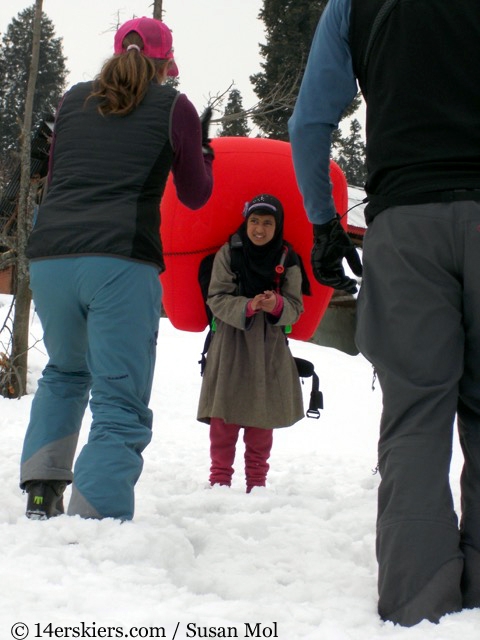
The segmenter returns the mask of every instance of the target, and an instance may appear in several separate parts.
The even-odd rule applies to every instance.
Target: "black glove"
[[[209,154],[214,155],[214,151],[210,144],[211,140],[209,137],[209,131],[210,123],[212,116],[212,109],[209,105],[204,111],[200,117],[202,136],[202,149],[204,154]]]
[[[333,288],[344,290],[352,294],[357,292],[357,281],[345,275],[342,263],[344,257],[355,275],[360,277],[362,273],[362,265],[357,251],[352,241],[340,223],[340,216],[338,215],[327,223],[319,225],[314,224],[314,243],[311,254],[311,263],[315,277],[320,283]]]

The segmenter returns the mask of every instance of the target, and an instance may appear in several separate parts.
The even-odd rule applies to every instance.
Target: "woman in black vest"
[[[162,22],[145,17],[128,21],[115,33],[115,55],[107,61],[95,81],[77,84],[65,94],[57,113],[50,157],[47,194],[41,205],[28,245],[33,299],[44,330],[44,341],[49,358],[34,399],[21,460],[21,487],[28,492],[27,517],[44,519],[63,513],[63,491],[73,481],[68,514],[91,518],[132,519],[134,512],[134,488],[143,467],[142,452],[151,440],[152,414],[149,405],[161,304],[160,274],[164,268],[160,235],[159,204],[171,169],[180,201],[194,210],[205,204],[211,194],[213,153],[208,140],[209,113],[202,123],[188,98],[164,83],[168,76],[177,76],[170,29]],[[91,431],[71,473],[80,429],[89,398],[92,417]]]

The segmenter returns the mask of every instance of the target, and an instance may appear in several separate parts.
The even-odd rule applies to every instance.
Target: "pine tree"
[[[19,149],[19,137],[24,110],[32,48],[32,32],[34,16],[34,6],[22,11],[13,19],[3,36],[0,48],[0,155],[4,158],[9,155],[15,157]],[[67,72],[63,55],[61,38],[56,38],[53,23],[43,12],[42,16],[39,66],[33,110],[32,129],[36,128],[43,117],[47,114],[52,115],[55,111],[65,86]]]
[[[355,186],[363,186],[366,180],[365,149],[365,145],[360,134],[361,126],[357,119],[353,119],[350,123],[350,135],[344,137],[340,136],[334,147],[336,150],[336,161],[345,174],[348,183]]]
[[[241,94],[238,89],[232,89],[229,94],[228,102],[227,102],[222,120],[222,128],[218,134],[218,137],[233,136],[244,137],[248,137],[250,133],[246,116],[237,115],[235,118],[235,114],[241,114],[243,111],[243,103]]]
[[[254,123],[269,137],[282,140],[288,140],[288,120],[292,113],[308,57],[314,33],[320,17],[328,0],[265,0],[258,17],[265,23],[266,44],[260,44],[260,52],[265,61],[260,64],[264,71],[250,77],[255,92],[259,99],[259,113],[253,117]],[[344,115],[350,115],[357,107],[359,102],[357,98]]]

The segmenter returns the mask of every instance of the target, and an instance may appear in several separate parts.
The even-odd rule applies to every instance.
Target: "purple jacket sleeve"
[[[194,106],[184,94],[180,94],[175,103],[172,116],[171,136],[174,153],[174,158],[172,168],[174,182],[179,200],[190,209],[197,209],[203,206],[209,200],[213,187],[212,165],[213,155],[202,153],[202,140],[201,125],[199,117]]]

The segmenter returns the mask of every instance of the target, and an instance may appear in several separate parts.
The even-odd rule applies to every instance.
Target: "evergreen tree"
[[[229,94],[228,102],[227,102],[222,120],[222,128],[217,135],[221,137],[229,136],[248,137],[250,133],[246,116],[239,115],[235,118],[235,114],[240,114],[244,111],[242,97],[240,91],[237,89],[232,89]]]
[[[177,77],[168,76],[165,82],[168,85],[175,89],[179,90],[180,81],[179,76]]]
[[[258,17],[264,22],[266,35],[266,44],[260,44],[260,52],[265,61],[260,64],[264,71],[250,77],[255,92],[259,99],[259,111],[253,118],[254,123],[269,137],[288,141],[288,120],[291,116],[306,64],[314,33],[320,17],[328,0],[264,0],[263,8]],[[348,115],[358,107],[359,99],[343,114]]]
[[[19,137],[24,111],[32,49],[32,31],[35,10],[33,6],[20,12],[17,17],[13,18],[4,35],[0,47],[0,155],[4,158],[8,156],[16,157],[19,149]],[[42,16],[39,66],[33,110],[32,129],[36,128],[44,116],[55,112],[65,86],[67,72],[63,55],[61,38],[56,38],[52,21],[43,12]]]
[[[353,119],[350,123],[350,135],[344,137],[340,136],[334,147],[337,151],[335,160],[338,164],[345,174],[348,183],[352,185],[362,187],[366,180],[365,151],[365,145],[360,134],[361,126],[357,119]]]

